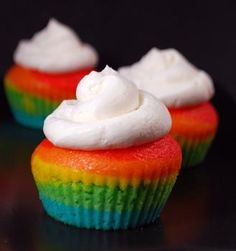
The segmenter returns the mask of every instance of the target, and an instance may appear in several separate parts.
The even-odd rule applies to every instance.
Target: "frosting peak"
[[[89,113],[89,118],[93,121],[101,119],[110,118],[129,112],[138,108],[139,104],[139,94],[138,90],[133,83],[126,79],[118,75],[118,73],[107,66],[103,71],[99,73],[95,71],[88,75],[83,78],[77,88],[76,93],[77,100],[80,102],[77,111],[78,115],[78,119],[81,118],[80,112],[85,113],[87,118]]]
[[[87,44],[83,43],[72,29],[54,19],[50,19],[48,25],[44,29],[37,33],[29,40],[24,40],[20,41],[18,45],[14,54],[14,58],[15,62],[19,64],[30,68],[39,70],[47,72],[63,72],[76,70],[76,69],[94,66],[97,62],[97,53],[94,48]]]
[[[44,125],[44,133],[49,140],[56,145],[62,147],[89,150],[119,148],[123,148],[153,141],[163,136],[169,132],[171,125],[171,121],[169,113],[165,106],[148,93],[138,90],[134,84],[107,66],[102,72],[92,72],[81,80],[76,92],[77,100],[69,100],[63,101],[59,107],[50,115],[46,119]]]
[[[154,95],[162,101],[169,107],[179,107],[188,105],[192,105],[209,100],[213,96],[214,92],[213,82],[210,77],[206,72],[199,70],[189,62],[187,60],[184,56],[180,54],[177,50],[173,49],[160,50],[156,48],[152,48],[147,54],[142,57],[140,61],[130,66],[122,67],[118,70],[122,75],[133,81],[141,89],[149,92]]]

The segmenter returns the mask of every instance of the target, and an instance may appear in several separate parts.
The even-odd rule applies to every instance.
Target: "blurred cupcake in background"
[[[14,60],[15,64],[9,69],[5,76],[5,89],[8,101],[15,119],[20,123],[27,126],[37,128],[42,128],[45,117],[49,114],[60,104],[62,100],[75,98],[75,92],[77,84],[80,80],[83,77],[96,67],[98,56],[96,50],[91,46],[82,42],[75,32],[65,25],[54,19],[50,19],[49,23],[44,29],[37,33],[29,40],[24,40],[20,41],[14,54]]]
[[[169,49],[161,50],[153,48],[137,62],[130,66],[122,67],[118,70],[121,74],[134,82],[138,88],[146,91],[152,94],[162,101],[169,109],[172,119],[172,125],[171,134],[181,145],[183,153],[183,158],[182,167],[195,166],[203,161],[217,130],[218,120],[217,112],[209,100],[214,96],[214,90],[213,81],[207,73],[198,69],[189,62],[176,49]]]

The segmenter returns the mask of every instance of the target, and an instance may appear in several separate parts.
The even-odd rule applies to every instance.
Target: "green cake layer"
[[[166,182],[156,182],[150,185],[146,185],[142,184],[137,187],[134,187],[130,185],[125,189],[121,189],[121,188],[117,186],[113,187],[105,186],[98,186],[93,184],[89,185],[85,185],[81,182],[67,183],[58,182],[42,183],[37,182],[37,186],[41,195],[65,205],[79,207],[94,208],[98,210],[104,210],[105,207],[107,211],[108,210],[114,210],[118,211],[127,210],[131,210],[135,207],[137,210],[142,208],[144,206],[147,208],[151,207],[155,207],[157,203],[164,202],[168,196],[175,181],[176,180],[172,178]]]
[[[46,98],[42,98],[42,97],[25,92],[17,88],[8,81],[6,81],[5,88],[7,97],[10,104],[12,108],[35,116],[40,116],[44,115],[45,116],[49,114],[58,106],[60,102],[56,101],[53,101]]]
[[[182,168],[186,168],[198,165],[199,164],[204,160],[209,149],[213,140],[214,136],[211,136],[206,139],[202,140],[191,140],[179,137],[177,138],[176,139],[181,146],[182,150],[183,159],[182,160]]]
[[[61,102],[54,101],[35,95],[20,90],[10,83],[10,81],[5,81],[5,90],[8,101],[10,105],[11,110],[17,122],[21,124],[35,128],[42,128],[44,120],[59,104]]]
[[[119,186],[97,185],[92,184],[86,185],[81,182],[69,182],[65,183],[58,181],[51,181],[50,183],[36,182],[39,192],[39,194],[45,209],[49,215],[65,223],[80,227],[102,229],[116,229],[134,227],[141,225],[147,224],[156,220],[163,208],[175,183],[176,177],[171,176],[169,177],[164,177],[159,181],[155,181],[150,184],[141,183],[137,187],[129,185],[125,188],[120,188]]]

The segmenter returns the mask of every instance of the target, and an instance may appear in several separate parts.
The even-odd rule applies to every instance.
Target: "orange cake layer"
[[[138,146],[122,149],[91,151],[74,150],[61,148],[55,146],[46,139],[37,147],[32,157],[32,166],[48,165],[53,166],[58,168],[58,172],[61,170],[69,169],[74,172],[83,172],[107,176],[128,178],[132,176],[138,179],[146,178],[144,179],[156,179],[160,174],[163,175],[163,170],[167,172],[167,175],[174,174],[179,171],[181,160],[181,151],[177,142],[170,136],[166,136],[161,139],[154,142]]]
[[[18,65],[13,65],[7,73],[5,77],[6,83],[12,85],[16,88],[30,94],[34,94],[41,97],[48,97],[48,96],[53,98],[55,92],[57,99],[61,98],[65,99],[65,94],[69,100],[70,99],[75,98],[75,94],[76,88],[79,82],[83,77],[91,72],[93,68],[80,69],[76,71],[65,73],[47,73],[41,72],[34,70],[28,69]]]

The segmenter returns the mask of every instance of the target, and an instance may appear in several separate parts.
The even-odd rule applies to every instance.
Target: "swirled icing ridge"
[[[37,33],[29,40],[24,40],[20,41],[18,45],[14,54],[14,60],[16,63],[24,66],[30,68],[46,72],[64,72],[76,70],[81,68],[90,67],[96,65],[98,58],[97,53],[94,48],[89,45],[82,42],[73,30],[72,30],[67,26],[61,23],[54,19],[50,19],[50,20],[46,28]]]
[[[46,119],[44,125],[44,132],[47,138],[55,145],[62,147],[74,149],[90,150],[120,148],[124,148],[153,141],[165,135],[169,132],[171,125],[171,119],[167,108],[153,96],[143,91],[139,91],[135,85],[130,81],[121,76],[115,71],[108,67],[101,72],[92,72],[83,78],[77,88],[76,95],[78,100],[69,100],[63,101],[59,107],[50,115]]]
[[[120,74],[134,82],[138,88],[146,91],[152,94],[162,101],[167,107],[181,107],[201,103],[210,99],[214,94],[214,90],[213,81],[207,73],[201,70],[199,70],[186,60],[177,50],[173,49],[160,50],[156,48],[153,48],[137,62],[130,66],[122,67],[119,70]]]

